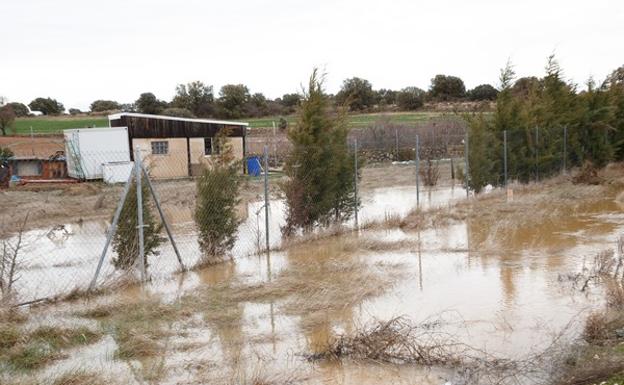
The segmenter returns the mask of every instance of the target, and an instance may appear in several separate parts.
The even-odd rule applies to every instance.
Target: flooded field
[[[472,369],[485,363],[524,362],[547,351],[555,343],[564,347],[580,334],[586,316],[605,303],[600,286],[580,293],[566,278],[589,265],[598,251],[614,248],[624,229],[624,211],[615,188],[565,186],[519,189],[513,202],[506,202],[502,191],[466,202],[464,189],[445,187],[423,192],[420,201],[423,211],[414,213],[415,189],[409,186],[375,189],[364,194],[360,217],[363,223],[377,221],[379,225],[279,248],[282,202],[271,201],[271,242],[278,251],[256,254],[257,239],[239,237],[235,250],[248,256],[186,273],[175,273],[177,266],[171,250],[164,250],[150,269],[153,279],[148,285],[132,286],[95,297],[32,309],[24,327],[33,329],[40,325],[85,326],[102,333],[95,343],[65,351],[65,355],[27,376],[6,372],[4,380],[48,379],[80,370],[95,374],[110,383],[200,384],[205,383],[239,384],[296,383],[323,384],[436,384],[489,383],[487,377],[472,377]],[[26,289],[43,294],[66,288],[70,280],[89,282],[107,224],[101,221],[66,226],[69,234],[59,239],[35,230],[27,233],[29,252],[38,253],[24,272],[22,285],[29,285],[38,269],[54,270],[58,280],[40,281]],[[423,359],[406,362],[396,349],[394,360],[384,356],[359,358],[342,351],[343,357],[324,358],[331,347],[379,324],[397,319],[412,327]],[[194,255],[194,236],[183,212],[174,223],[184,257]],[[264,222],[262,202],[249,203],[247,221],[241,225],[246,231]],[[511,383],[533,383],[549,374],[549,368],[536,365],[535,373],[524,373]],[[453,220],[438,221],[436,226],[410,226],[416,216],[439,217],[453,213]],[[63,251],[67,248],[82,247],[94,257],[74,264]],[[400,224],[386,223],[390,213],[401,218]],[[460,362],[454,359],[460,353],[473,359]],[[101,232],[101,237],[86,235]]]
[[[49,228],[26,231],[22,236],[22,248],[21,253],[24,257],[21,278],[15,287],[22,301],[28,301],[65,294],[74,289],[86,289],[92,278],[106,240],[106,233],[110,224],[106,221],[84,221],[76,223],[67,223]],[[364,194],[359,215],[362,223],[382,220],[389,215],[404,216],[416,206],[416,191],[413,185],[375,189]],[[254,255],[265,246],[265,213],[263,201],[248,203],[245,210],[245,219],[240,226],[236,243],[231,254],[236,257]],[[192,212],[189,208],[181,208],[165,207],[173,228],[176,242],[186,266],[192,266],[198,263],[200,253]],[[424,209],[447,205],[465,197],[465,190],[460,187],[443,187],[434,189],[428,189],[421,193],[420,207]],[[156,257],[152,258],[150,273],[152,279],[158,280],[169,277],[180,268],[171,244],[166,244]],[[285,222],[283,200],[270,200],[269,228],[271,248],[280,248],[282,241],[281,228]],[[110,263],[111,254],[109,251],[104,268],[103,281],[113,279],[116,274]],[[9,240],[14,245],[17,241],[16,236]]]

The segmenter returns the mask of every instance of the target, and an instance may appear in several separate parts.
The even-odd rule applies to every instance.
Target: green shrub
[[[219,153],[212,156],[211,161],[197,181],[197,202],[195,212],[195,220],[199,235],[199,244],[204,256],[204,263],[211,263],[217,261],[232,249],[236,240],[236,233],[240,222],[236,214],[236,207],[240,201],[239,196],[240,179],[238,175],[240,164],[234,160],[231,146],[227,140],[227,132],[222,130],[216,137]]]
[[[126,270],[130,270],[138,260],[139,254],[139,247],[137,209],[137,192],[136,183],[133,182],[131,186],[123,206],[116,231],[112,241],[113,249],[117,255],[113,260],[113,264],[116,269]],[[142,183],[143,220],[144,224],[144,258],[146,269],[148,265],[148,257],[155,254],[157,247],[165,240],[159,235],[163,225],[157,223],[151,209],[149,189],[146,183]]]
[[[284,170],[288,180],[281,185],[285,196],[287,211],[286,223],[282,230],[285,235],[290,235],[298,230],[309,231],[315,227],[345,220],[351,217],[357,202],[354,194],[355,174],[354,156],[349,150],[347,142],[348,128],[344,114],[333,114],[329,109],[328,97],[323,93],[322,84],[315,70],[311,76],[307,93],[303,95],[296,125],[288,131],[288,138],[293,147],[286,160]]]

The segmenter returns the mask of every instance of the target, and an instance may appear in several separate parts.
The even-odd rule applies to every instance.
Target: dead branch
[[[18,275],[20,264],[19,258],[20,256],[20,252],[23,247],[23,236],[29,215],[28,212],[18,230],[17,237],[15,244],[13,245],[8,241],[2,241],[2,255],[0,255],[0,293],[2,296],[1,300],[4,302],[8,301],[12,296],[15,283],[20,279],[19,273]]]

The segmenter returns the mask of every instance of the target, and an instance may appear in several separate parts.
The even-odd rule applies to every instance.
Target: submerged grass
[[[73,371],[66,372],[61,375],[52,381],[52,385],[108,385],[112,383],[105,379],[99,374],[81,370]]]
[[[371,265],[364,262],[338,256],[316,262],[294,262],[274,277],[271,281],[257,284],[247,284],[240,282],[229,282],[202,288],[196,293],[184,297],[181,301],[184,308],[190,308],[203,313],[208,320],[223,324],[231,324],[240,320],[241,316],[238,304],[246,302],[264,303],[279,301],[281,310],[289,314],[308,314],[316,311],[341,309],[361,302],[365,299],[382,293],[393,286],[401,277],[400,264],[377,264]]]
[[[69,328],[64,328],[49,326],[43,326],[31,331],[24,330],[13,324],[0,325],[0,358],[9,364],[9,370],[15,370],[19,371],[36,369],[65,356],[64,350],[78,346],[82,346],[94,343],[100,339],[103,334],[85,327]]]

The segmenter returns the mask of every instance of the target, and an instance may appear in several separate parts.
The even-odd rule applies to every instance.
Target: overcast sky
[[[244,83],[254,92],[261,92],[272,98],[298,91],[316,65],[327,72],[327,90],[332,93],[338,90],[343,79],[356,76],[368,79],[375,88],[400,88],[412,85],[427,89],[434,74],[449,74],[461,77],[469,88],[484,83],[498,84],[499,70],[510,57],[518,75],[541,75],[548,55],[555,52],[567,78],[582,85],[590,75],[602,80],[612,69],[624,64],[624,0],[442,0],[417,1],[413,0],[246,0],[109,0],[105,1],[71,0],[2,0],[0,24],[2,38],[0,56],[0,95],[14,101],[28,102],[38,96],[50,96],[70,107],[86,109],[94,99],[109,99],[131,103],[143,92],[152,91],[160,98],[170,100],[177,84],[200,80],[215,87],[215,93],[225,83]]]

